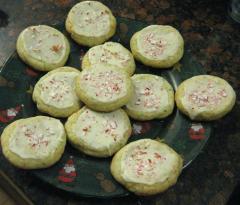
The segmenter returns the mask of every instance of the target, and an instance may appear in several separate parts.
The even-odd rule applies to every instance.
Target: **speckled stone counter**
[[[197,158],[182,174],[177,184],[172,188],[160,195],[149,198],[140,198],[133,196],[121,199],[103,200],[89,199],[79,198],[75,196],[71,196],[43,184],[24,171],[18,171],[8,164],[0,152],[0,168],[25,194],[34,204],[65,204],[115,204],[134,204],[138,205],[145,204],[168,205],[176,204],[181,205],[219,205],[226,204],[229,197],[240,178],[240,96],[240,26],[228,17],[227,10],[227,1],[214,0],[185,0],[181,1],[159,0],[103,0],[102,2],[109,6],[115,15],[134,19],[143,20],[153,24],[169,24],[179,29],[183,36],[186,44],[185,48],[191,53],[206,70],[207,73],[219,76],[227,80],[234,88],[237,94],[237,102],[232,112],[224,118],[218,121],[214,122],[214,132],[210,138],[209,142],[202,152]],[[72,0],[0,0],[0,68],[15,49],[16,39],[20,31],[28,25],[37,24],[56,24],[65,20],[67,12],[78,1]],[[5,86],[7,82],[0,78],[0,86]]]

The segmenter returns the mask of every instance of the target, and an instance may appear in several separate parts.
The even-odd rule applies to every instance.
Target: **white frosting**
[[[169,151],[169,147],[161,144],[152,143],[151,141],[147,140],[140,140],[136,141],[134,145],[129,146],[127,150],[122,159],[121,164],[122,178],[123,176],[124,181],[151,185],[157,183],[166,181],[168,177],[172,175],[176,166],[177,159],[177,155]]]
[[[66,47],[63,34],[48,26],[42,25],[38,25],[40,26],[32,26],[28,28],[23,31],[23,37],[24,47],[25,49],[28,53],[30,55],[35,59],[52,63],[58,63],[64,56],[66,51]]]
[[[128,64],[131,59],[130,52],[120,44],[118,43],[111,42],[107,42],[107,43],[93,47],[89,50],[88,54],[90,63],[94,65],[94,64],[105,63],[103,64],[108,64],[119,67],[124,69],[124,67],[128,66]]]
[[[177,52],[179,46],[178,33],[174,30],[173,29],[169,30],[169,26],[152,25],[147,27],[140,31],[140,32],[137,38],[137,44],[139,51],[142,55],[155,60],[161,60],[167,57],[172,55]]]
[[[46,117],[42,118],[29,120],[28,119],[22,120],[12,132],[9,141],[9,147],[10,151],[14,153],[20,157],[26,159],[43,159],[49,156],[50,157],[52,153],[56,150],[59,145],[63,140],[64,128],[60,121],[53,118]]]
[[[126,95],[127,91],[126,79],[126,75],[124,73],[111,69],[92,69],[90,70],[85,70],[81,73],[80,86],[88,95],[97,100],[104,102],[110,102],[122,97]]]
[[[220,106],[228,100],[233,97],[233,94],[232,89],[228,84],[224,84],[222,83],[223,81],[220,82],[217,78],[213,78],[209,76],[204,76],[206,77],[201,76],[197,76],[185,82],[184,87],[184,95],[182,99],[181,100],[184,107],[187,108],[189,114],[191,119],[194,119],[198,114],[206,111],[210,111],[216,109],[216,106]]]
[[[137,74],[132,77],[132,81],[134,86],[134,93],[126,106],[129,109],[137,110],[147,112],[152,112],[158,110],[164,110],[169,103],[168,91],[164,88],[163,80],[161,77],[152,75]]]
[[[76,96],[75,89],[75,79],[79,74],[75,72],[56,72],[51,75],[43,80],[39,82],[39,87],[41,91],[40,94],[41,99],[45,102],[43,103],[59,108],[67,108],[72,106],[77,103],[78,103],[78,97]]]
[[[80,3],[79,3],[73,7],[73,8],[70,12],[72,16],[72,21],[73,29],[76,33],[80,35],[91,36],[100,36],[104,35],[109,32],[110,28],[110,10],[105,6],[102,3],[94,1],[84,1]]]
[[[110,155],[112,146],[120,141],[124,136],[124,135],[129,128],[126,122],[124,113],[119,110],[107,113],[96,112],[86,108],[80,115],[77,120],[73,127],[73,131],[76,136],[86,144],[89,148],[98,149],[108,149]]]

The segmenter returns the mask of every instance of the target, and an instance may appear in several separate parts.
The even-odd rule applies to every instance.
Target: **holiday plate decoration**
[[[189,137],[194,140],[203,140],[205,137],[205,129],[202,125],[201,123],[192,123],[191,127],[189,129]]]
[[[19,105],[16,105],[18,106],[10,108],[4,110],[0,110],[0,122],[5,123],[7,123],[13,120],[14,120],[14,119],[21,110],[23,106],[23,104]]]
[[[64,165],[60,170],[59,172],[58,179],[61,182],[66,183],[70,183],[74,181],[76,177],[77,176],[75,167],[74,162],[72,158],[74,157],[70,156],[70,158]]]
[[[59,189],[85,197],[96,197],[103,198],[124,196],[129,195],[129,192],[116,182],[111,175],[110,170],[110,166],[111,158],[100,159],[84,155],[68,144],[61,160],[51,167],[46,169],[27,171],[47,184],[50,184]],[[200,152],[206,143],[210,135],[211,129],[210,123],[196,123],[184,116],[175,108],[174,112],[168,117],[162,120],[154,120],[141,122],[132,120],[133,131],[129,141],[132,141],[144,138],[150,138],[160,140],[168,144],[180,154],[184,159],[184,168],[191,163]],[[44,73],[33,70],[28,66],[22,62],[15,52],[8,60],[0,72],[0,131],[10,123],[15,120],[41,114],[37,109],[32,100],[32,93],[34,85]],[[136,62],[136,73],[149,73],[163,76],[175,89],[182,81],[195,75],[203,74],[204,70],[185,49],[184,57],[173,68],[165,70],[159,70],[144,66],[140,63]],[[133,33],[148,25],[144,23],[124,18],[117,18],[118,24],[116,35],[110,40],[121,43],[129,49],[129,41]],[[66,65],[71,67],[80,68],[81,60],[88,48],[80,46],[73,42],[66,32],[63,24],[54,26],[64,33],[68,38],[71,44],[71,53]]]

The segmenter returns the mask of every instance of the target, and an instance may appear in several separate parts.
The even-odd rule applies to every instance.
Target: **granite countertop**
[[[214,132],[210,138],[209,142],[202,152],[192,164],[182,173],[177,184],[163,194],[157,196],[152,198],[138,198],[133,196],[128,198],[120,199],[114,199],[110,201],[101,201],[102,204],[145,204],[168,205],[174,204],[185,205],[219,205],[226,204],[229,197],[239,180],[240,174],[240,82],[240,60],[239,56],[240,50],[240,26],[229,17],[227,13],[227,1],[213,0],[185,0],[181,1],[159,0],[102,0],[103,3],[110,7],[114,14],[123,17],[134,19],[143,20],[153,24],[169,24],[179,29],[183,36],[185,41],[186,48],[198,61],[206,70],[208,74],[216,75],[225,79],[232,85],[237,94],[237,102],[232,112],[224,118],[218,121],[214,122]],[[0,0],[0,68],[15,49],[15,45],[16,39],[20,31],[29,25],[36,24],[55,24],[64,21],[67,13],[74,4],[79,1],[73,0]],[[41,183],[35,181],[25,172],[17,173],[16,170],[9,165],[0,166],[0,167],[5,174],[36,204],[99,204],[100,200],[90,200],[66,195],[51,188],[46,189]],[[0,77],[0,87],[6,84],[5,80]]]

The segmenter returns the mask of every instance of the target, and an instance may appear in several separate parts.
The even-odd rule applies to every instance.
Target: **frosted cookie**
[[[129,50],[128,50],[119,43],[113,42],[105,42],[107,43],[90,48],[83,58],[82,63],[82,69],[94,68],[97,66],[95,65],[103,64],[106,66],[116,67],[124,71],[130,75],[130,76],[134,73],[135,69],[135,64],[134,59],[132,55]]]
[[[236,95],[233,89],[225,80],[215,76],[207,75],[198,75],[200,76],[195,76],[182,82],[177,89],[175,96],[176,103],[179,110],[188,116],[193,120],[200,120],[207,121],[219,119],[225,115],[230,112],[234,105],[236,100]]]
[[[150,120],[155,118],[160,119],[166,117],[172,113],[174,106],[174,93],[173,89],[169,83],[165,79],[161,77],[156,75],[146,74],[136,74],[131,77],[134,89],[134,92],[126,106],[126,111],[129,116],[137,120]]]
[[[118,151],[115,155],[112,160],[110,169],[113,176],[117,181],[130,191],[138,195],[153,195],[164,191],[176,183],[177,179],[181,172],[183,164],[182,158],[172,149],[167,145],[154,140],[148,139],[144,139],[135,141],[128,144]]]
[[[66,30],[70,33],[72,38],[79,44],[91,47],[92,46],[101,44],[113,36],[116,30],[116,20],[109,8],[97,1],[84,1],[75,5],[70,11],[67,17],[66,22]]]
[[[68,139],[72,145],[82,152],[92,156],[99,157],[107,157],[112,155],[122,147],[125,145],[128,139],[131,134],[131,125],[128,117],[126,113],[121,109],[112,112],[106,113],[98,112],[91,110],[84,106],[81,110],[74,114],[69,117],[65,125],[66,131],[67,131]]]
[[[132,83],[130,77],[126,73],[115,68],[102,68],[100,69],[87,69],[82,71],[80,76],[77,78],[76,85],[76,90],[79,97],[81,101],[85,103],[90,108],[97,111],[103,111],[107,112],[115,110],[121,107],[127,103],[132,95],[133,91]]]
[[[37,26],[31,26],[22,31],[19,36],[17,42],[16,48],[19,56],[24,62],[32,67],[37,70],[44,71],[49,71],[62,66],[66,63],[70,52],[70,48],[69,43],[65,36],[57,30],[49,26],[43,25]]]
[[[1,136],[1,142],[3,154],[11,163],[17,167],[24,169],[34,169],[45,168],[49,167],[57,162],[61,157],[64,151],[66,142],[66,136],[65,132],[64,127],[60,121],[56,119],[50,117],[42,116],[32,117],[18,120],[12,123],[5,128]]]
[[[41,78],[37,83],[34,88],[33,95],[33,101],[37,104],[37,108],[41,111],[55,117],[67,117],[78,110],[81,105],[76,93],[75,88],[75,81],[78,76],[80,76],[80,71],[74,68],[70,67],[62,67],[47,73]]]
[[[184,50],[184,42],[182,37],[180,33],[174,28],[170,26],[156,25],[151,25],[135,33],[132,37],[130,41],[130,46],[134,57],[145,65],[157,68],[168,68],[172,66],[176,63],[182,58]]]

